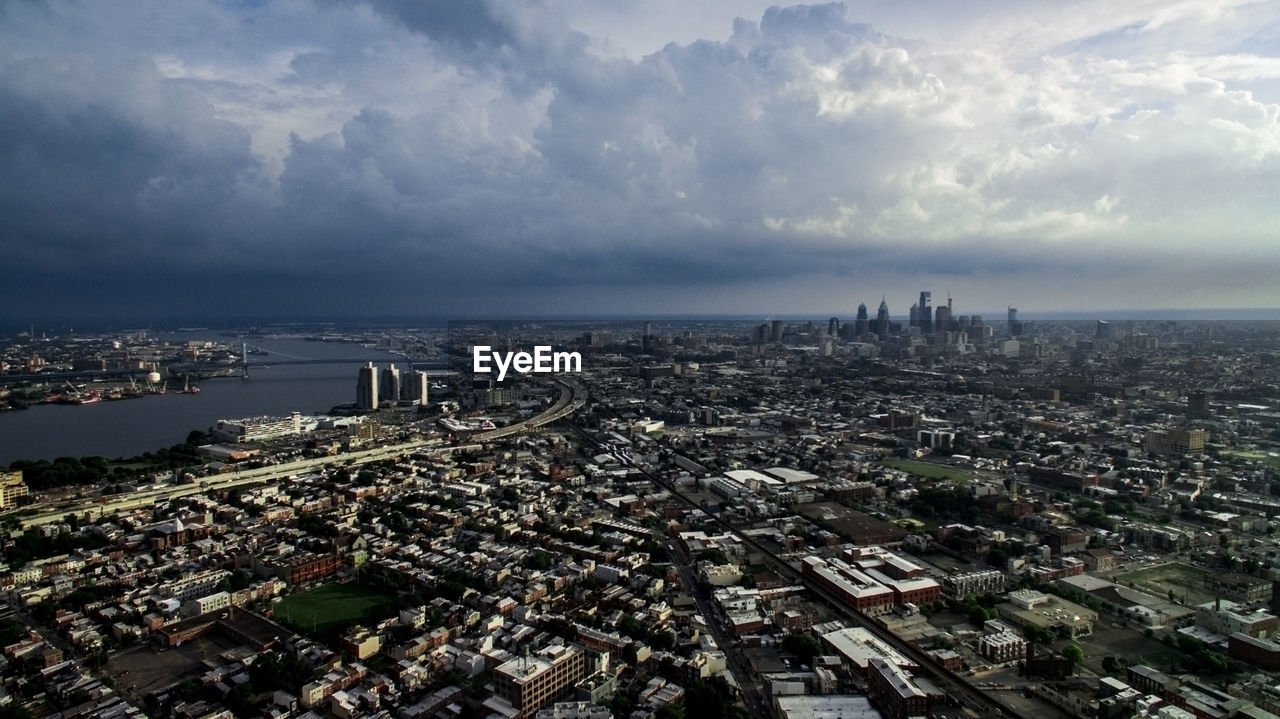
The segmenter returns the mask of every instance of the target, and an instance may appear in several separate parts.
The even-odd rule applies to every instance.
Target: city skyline
[[[766,3],[546,4],[238,3],[91,5],[58,1],[0,3],[0,178],[11,191],[0,205],[0,260],[10,269],[0,296],[11,321],[108,320],[113,317],[533,316],[596,315],[830,315],[847,317],[885,292],[894,318],[905,316],[912,294],[928,288],[937,307],[948,294],[989,321],[1010,304],[1029,319],[1067,312],[1083,317],[1280,308],[1278,217],[1272,197],[1280,172],[1280,15],[1267,3],[1225,2],[912,4],[880,2],[774,7]]]

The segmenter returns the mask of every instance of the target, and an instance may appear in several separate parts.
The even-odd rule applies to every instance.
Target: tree
[[[674,704],[665,704],[654,713],[655,719],[684,719],[685,715],[683,709]]]
[[[1084,653],[1081,647],[1073,643],[1065,646],[1062,650],[1062,654],[1074,664],[1080,664],[1084,658]]]
[[[630,638],[638,640],[647,638],[648,634],[648,627],[642,622],[638,620],[633,616],[628,614],[621,617],[616,625],[621,634]]]
[[[709,679],[694,682],[686,688],[685,701],[685,715],[709,719],[727,719],[733,715],[733,695],[724,679],[714,676]]]
[[[798,633],[788,635],[783,641],[783,649],[797,656],[804,663],[810,663],[813,657],[821,653],[822,649],[818,641],[808,634]]]
[[[653,632],[649,635],[648,640],[651,647],[656,650],[663,651],[670,651],[676,646],[676,637],[674,633],[669,630],[661,629]]]
[[[1034,644],[1036,643],[1049,644],[1055,639],[1054,633],[1049,629],[1032,625],[1028,625],[1023,631],[1028,641]]]

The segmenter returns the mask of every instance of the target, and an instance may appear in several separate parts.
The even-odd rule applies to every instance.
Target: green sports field
[[[1280,456],[1270,453],[1255,451],[1234,450],[1222,453],[1227,455],[1250,461],[1259,461],[1276,470],[1280,470]]]
[[[287,597],[274,606],[274,618],[294,626],[317,637],[329,637],[336,631],[341,631],[350,625],[368,623],[368,609],[387,602],[388,598],[383,594],[354,583],[333,583]]]

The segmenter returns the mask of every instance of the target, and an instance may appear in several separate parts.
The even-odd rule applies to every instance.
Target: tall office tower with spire
[[[881,340],[885,340],[888,336],[890,320],[889,319],[889,309],[886,301],[883,297],[879,307],[876,320],[877,324],[877,334]]]
[[[868,331],[869,319],[867,309],[865,303],[860,303],[857,310],[854,327],[854,332],[855,336],[860,336],[865,335]]]
[[[379,387],[379,399],[383,401],[394,403],[399,400],[401,389],[401,379],[399,369],[392,364],[388,364],[383,370]]]
[[[378,372],[373,363],[369,362],[358,370],[357,389],[356,407],[361,410],[377,410],[379,405]]]
[[[918,304],[918,324],[922,333],[927,334],[932,331],[932,312],[930,308],[931,292],[927,291],[921,291]]]
[[[832,337],[837,336],[840,326],[839,321],[837,317],[831,317],[828,322],[827,335]]]

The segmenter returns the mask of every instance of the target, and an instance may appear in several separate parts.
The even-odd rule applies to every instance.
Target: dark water
[[[310,415],[355,400],[357,371],[362,362],[346,364],[284,365],[251,370],[251,379],[219,378],[202,381],[200,394],[190,395],[177,393],[84,405],[38,405],[26,410],[0,412],[0,467],[19,459],[52,459],[63,456],[85,456],[128,457],[183,442],[192,429],[209,429],[217,420],[263,415],[286,415],[295,410]],[[313,342],[297,339],[257,339],[252,342],[266,350],[309,359],[349,358],[380,359],[379,367],[393,361],[405,370],[404,358],[352,344]],[[202,338],[186,334],[177,337],[182,341]]]

